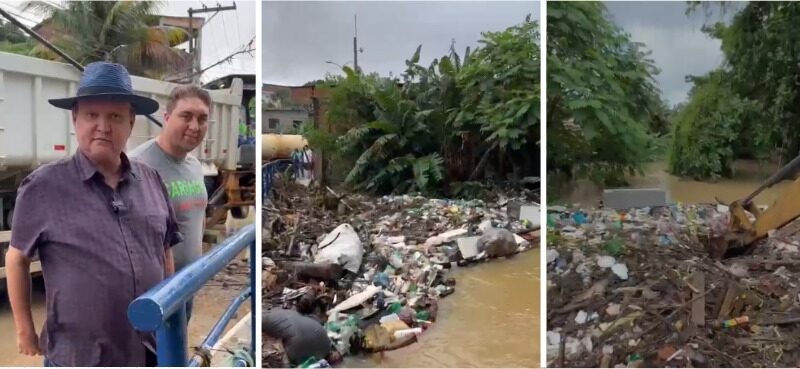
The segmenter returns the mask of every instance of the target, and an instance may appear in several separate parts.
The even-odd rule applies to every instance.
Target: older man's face
[[[99,164],[116,162],[120,156],[132,131],[133,124],[135,117],[130,103],[104,100],[80,100],[73,112],[73,122],[75,127],[79,149],[92,161]]]

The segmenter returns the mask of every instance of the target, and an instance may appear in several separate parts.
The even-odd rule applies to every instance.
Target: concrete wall
[[[295,133],[296,131],[295,122],[300,122],[297,127],[304,122],[311,118],[308,112],[300,110],[264,110],[262,117],[262,133]]]

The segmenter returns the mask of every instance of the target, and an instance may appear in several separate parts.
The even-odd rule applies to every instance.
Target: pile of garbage
[[[299,323],[304,317],[319,321],[331,343],[332,351],[328,357],[303,357],[276,327],[288,326],[265,318],[265,345],[263,355],[265,367],[296,365],[303,367],[323,367],[336,364],[343,356],[392,350],[413,344],[437,320],[438,300],[455,292],[456,280],[447,276],[448,270],[526,251],[539,246],[539,207],[534,200],[538,192],[527,190],[509,191],[486,200],[445,200],[406,195],[377,197],[355,194],[340,195],[329,189],[311,189],[291,183],[276,183],[272,200],[264,207],[263,256],[263,303],[265,312],[273,311],[284,319]]]
[[[625,211],[606,209],[587,210],[552,207],[548,209],[547,290],[547,366],[571,367],[800,367],[800,261],[797,236],[773,232],[748,253],[726,258],[711,257],[715,252],[711,240],[725,233],[729,217],[728,208],[722,205],[675,205],[665,207],[632,209]]]

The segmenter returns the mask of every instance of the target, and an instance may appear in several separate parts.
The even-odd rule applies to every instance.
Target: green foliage
[[[675,128],[669,160],[670,171],[678,175],[689,176],[699,179],[716,179],[722,176],[731,174],[734,157],[733,145],[739,140],[743,117],[746,112],[746,103],[731,91],[726,74],[716,70],[706,77],[695,80],[695,85],[690,92],[690,102],[675,116]]]
[[[65,2],[63,9],[45,1],[33,1],[26,6],[42,14],[47,19],[45,23],[52,33],[51,42],[79,62],[85,64],[96,61],[114,61],[125,65],[132,74],[147,76],[153,78],[161,78],[172,65],[183,63],[183,54],[173,47],[188,40],[188,34],[183,29],[158,25],[156,13],[162,3],[153,1],[109,1],[89,2],[73,1]],[[33,56],[53,60],[60,60],[59,56],[43,45],[37,44],[32,51]]]
[[[336,148],[336,137],[333,135],[324,131],[314,127],[313,121],[307,119],[301,126],[298,133],[302,135],[308,142],[310,147],[328,152],[335,152]]]
[[[442,192],[452,183],[480,178],[491,178],[487,163],[494,158],[496,174],[505,175],[513,171],[528,175],[538,175],[538,152],[539,96],[538,25],[528,18],[522,23],[500,32],[485,32],[479,48],[471,52],[468,47],[462,58],[452,45],[448,55],[433,60],[429,66],[420,65],[421,44],[408,61],[401,80],[380,77],[375,74],[365,74],[343,67],[344,76],[331,78],[327,82],[332,88],[328,103],[327,120],[332,125],[328,132],[337,137],[337,150],[343,161],[352,158],[353,164],[344,182],[356,189],[381,193],[416,191],[429,193]],[[525,157],[528,162],[516,163],[512,157]]]
[[[35,45],[33,41],[25,35],[26,34],[10,22],[0,21],[0,51],[5,52],[23,55],[29,55]]]
[[[35,45],[31,42],[13,43],[6,41],[0,41],[0,51],[22,55],[29,55]]]
[[[797,60],[800,41],[795,35],[795,26],[800,20],[800,3],[788,2],[749,2],[738,10],[728,24],[720,22],[704,26],[702,31],[720,40],[725,62],[707,77],[692,77],[695,85],[689,102],[676,117],[675,135],[672,144],[671,169],[674,173],[699,178],[714,178],[731,175],[731,160],[744,157],[762,159],[767,158],[785,161],[796,156],[800,148],[800,89],[797,82],[800,78]],[[719,7],[723,13],[734,9],[730,3],[720,3]],[[707,16],[712,14],[712,4],[702,3]],[[700,4],[692,3],[687,13],[698,10]]]
[[[453,185],[451,189],[451,194],[453,198],[462,198],[466,199],[481,198],[486,198],[491,190],[491,186],[483,182],[472,182],[469,181],[465,182],[460,182]]]
[[[719,23],[706,30],[722,41],[722,49],[729,67],[732,87],[739,96],[754,102],[749,112],[757,126],[753,131],[756,146],[763,148],[778,147],[783,158],[793,158],[800,149],[800,96],[797,82],[800,78],[797,55],[800,48],[800,40],[795,36],[797,25],[800,20],[800,3],[769,3],[751,2],[741,11],[734,16],[730,27]]]
[[[26,43],[29,39],[24,32],[11,23],[4,21],[0,21],[0,41],[5,42],[12,44],[17,44]]]
[[[666,110],[653,76],[659,72],[643,49],[643,44],[632,42],[629,36],[611,22],[602,3],[596,2],[549,2],[548,7],[548,60],[547,64],[548,92],[548,169],[551,173],[572,177],[587,177],[599,183],[614,184],[623,182],[625,174],[639,171],[642,164],[652,158],[654,146],[648,133],[667,133]]]
[[[470,55],[470,62],[459,76],[458,81],[464,92],[460,113],[455,121],[457,128],[477,124],[490,144],[496,144],[500,150],[519,150],[528,142],[539,143],[539,85],[540,69],[538,39],[538,24],[528,21],[520,25],[514,26],[502,32],[486,32],[481,42],[483,46]],[[452,69],[449,59],[445,57],[440,61],[440,70],[448,71]]]

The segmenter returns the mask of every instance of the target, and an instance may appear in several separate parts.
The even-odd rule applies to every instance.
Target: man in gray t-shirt
[[[184,235],[184,241],[173,247],[176,272],[201,257],[203,232],[208,195],[204,183],[204,179],[200,162],[189,153],[201,144],[206,134],[211,103],[210,95],[205,91],[197,87],[188,85],[175,88],[170,95],[166,108],[163,130],[157,137],[132,150],[129,155],[148,164],[159,173],[165,184],[175,211],[180,232]],[[187,318],[191,316],[192,301],[187,302]]]

